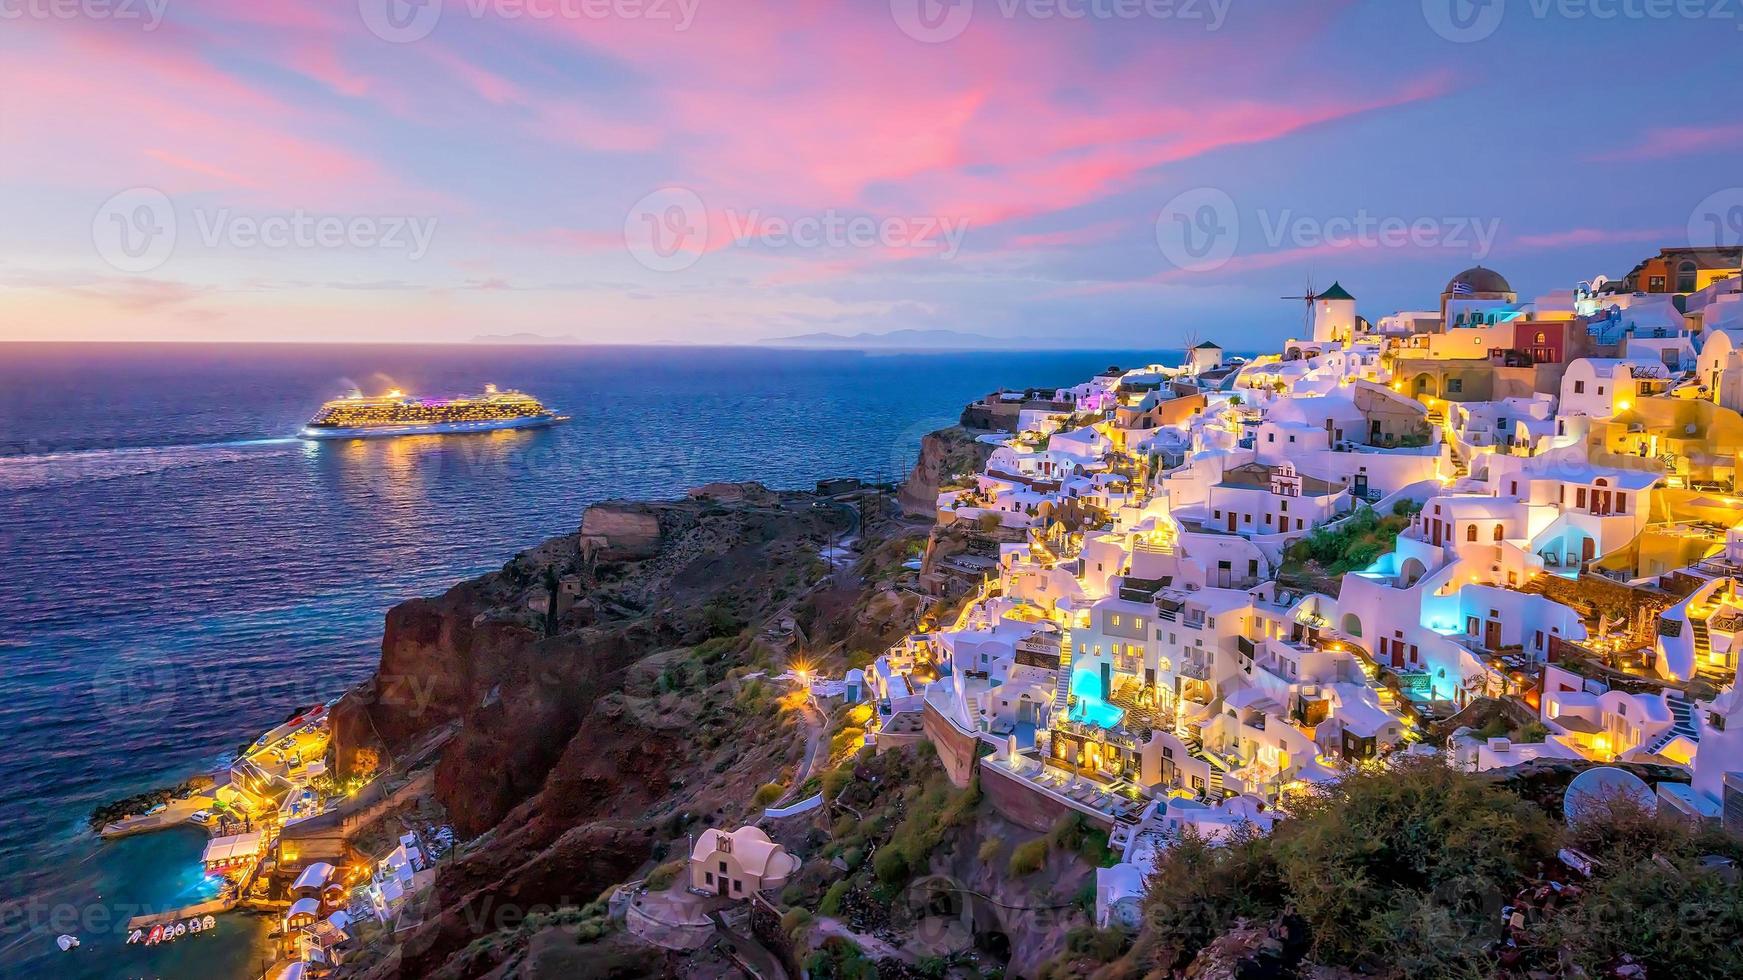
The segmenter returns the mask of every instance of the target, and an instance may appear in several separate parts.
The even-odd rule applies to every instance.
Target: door
[[[1365,473],[1358,473],[1354,476],[1353,485],[1354,495],[1365,500],[1368,493],[1368,475]]]
[[[1227,531],[1230,533],[1235,533],[1237,529],[1237,514],[1232,510],[1227,513]]]
[[[1582,561],[1589,561],[1593,559],[1595,555],[1595,539],[1588,537],[1582,540],[1581,552],[1582,554]]]
[[[717,892],[720,897],[729,897],[729,880],[725,875],[717,876]]]
[[[1490,620],[1485,623],[1484,642],[1485,647],[1491,651],[1500,649],[1501,643],[1501,625],[1498,621]]]

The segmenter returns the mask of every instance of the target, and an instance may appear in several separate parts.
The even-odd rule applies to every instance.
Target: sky
[[[1743,5],[1730,0],[896,0],[0,0],[0,340],[449,342],[524,334],[594,343],[744,344],[815,332],[962,331],[1016,346],[1162,347],[1197,337],[1255,350],[1300,332],[1302,289],[1341,281],[1367,316],[1435,307],[1446,280],[1475,263],[1503,271],[1524,299],[1628,269],[1663,246],[1736,242],[1743,231]]]

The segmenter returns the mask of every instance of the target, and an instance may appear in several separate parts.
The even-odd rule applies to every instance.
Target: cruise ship
[[[495,385],[486,385],[483,394],[451,398],[422,398],[410,396],[396,389],[374,398],[357,393],[327,402],[306,424],[299,434],[304,439],[327,440],[438,434],[458,434],[543,427],[567,420],[526,393],[512,390],[499,391]]]

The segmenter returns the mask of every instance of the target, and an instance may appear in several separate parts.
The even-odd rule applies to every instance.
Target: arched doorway
[[[1354,613],[1344,613],[1340,619],[1339,624],[1340,630],[1348,636],[1360,639],[1363,635],[1360,618]]]

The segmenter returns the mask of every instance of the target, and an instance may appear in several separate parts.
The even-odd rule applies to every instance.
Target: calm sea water
[[[236,976],[258,973],[262,921],[230,915],[217,935],[154,951],[123,947],[112,919],[198,897],[200,834],[160,834],[101,845],[83,825],[92,805],[208,767],[300,704],[334,696],[369,674],[377,658],[381,617],[389,606],[500,565],[518,550],[575,527],[586,504],[610,497],[668,497],[710,480],[757,479],[777,488],[806,487],[823,475],[895,479],[911,465],[921,434],[954,421],[963,403],[999,386],[1072,384],[1109,365],[1178,360],[1178,351],[879,355],[741,349],[0,345],[0,829],[0,975],[30,968],[60,976]],[[353,386],[443,394],[477,391],[486,382],[528,390],[575,419],[547,431],[320,444],[290,438],[321,402]],[[81,950],[62,955],[52,938],[63,930],[83,936]]]

